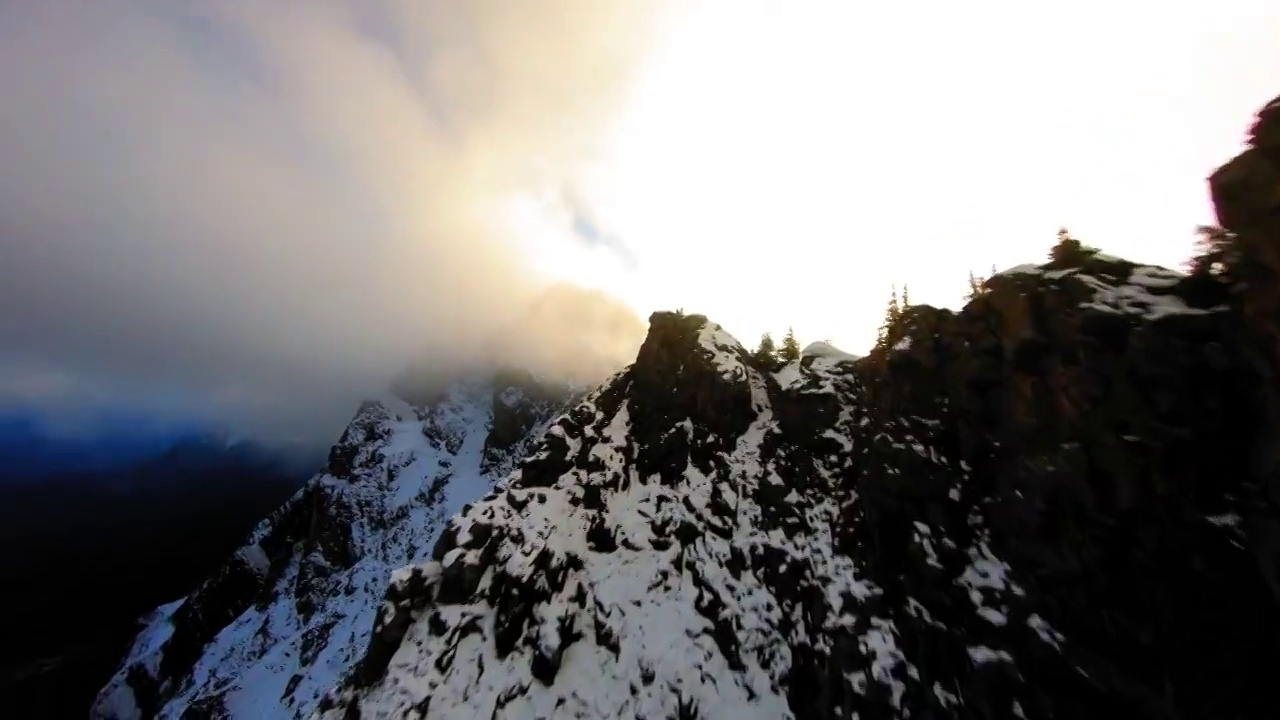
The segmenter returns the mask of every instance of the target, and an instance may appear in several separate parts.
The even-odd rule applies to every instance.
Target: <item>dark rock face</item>
[[[496,373],[493,386],[490,428],[485,440],[483,466],[487,469],[509,459],[511,450],[519,443],[524,440],[538,423],[544,421],[553,410],[564,405],[570,399],[567,389],[561,386],[541,382],[527,371],[513,368],[504,368]]]
[[[366,400],[360,407],[357,413],[340,438],[330,451],[326,472],[336,478],[349,479],[362,467],[366,468],[377,464],[378,460],[377,456],[366,453],[362,456],[361,451],[386,438],[382,423],[385,414],[379,404]]]
[[[908,356],[887,365],[870,405],[893,408],[899,389],[942,384],[944,405],[929,413],[917,397],[904,401],[920,416],[938,420],[947,455],[962,458],[971,470],[961,498],[974,492],[990,535],[989,547],[1018,571],[1024,594],[1044,619],[1071,641],[1066,654],[1079,670],[1037,684],[1041,688],[1063,683],[1074,706],[1126,708],[1129,715],[1147,717],[1260,717],[1275,709],[1271,699],[1255,691],[1265,671],[1232,663],[1238,651],[1271,658],[1278,631],[1263,574],[1253,564],[1249,526],[1273,512],[1248,501],[1250,485],[1259,481],[1249,460],[1261,443],[1259,391],[1265,382],[1251,366],[1225,294],[1211,307],[1196,308],[1181,298],[1187,279],[1119,262],[1096,259],[1081,267],[1037,270],[997,277],[989,290],[958,315],[932,314],[918,328]],[[1030,704],[1061,714],[1064,699],[1040,690]],[[1089,290],[1121,278],[1127,283],[1081,304]],[[938,516],[945,500],[936,484],[924,512]],[[906,503],[896,525],[904,528],[922,507]],[[901,486],[883,489],[902,503]]]
[[[1219,221],[1232,235],[1236,261],[1228,273],[1232,298],[1239,311],[1237,330],[1249,370],[1257,380],[1251,399],[1255,424],[1247,430],[1253,440],[1247,460],[1247,478],[1238,501],[1249,509],[1243,526],[1258,567],[1275,600],[1280,603],[1280,98],[1275,98],[1260,111],[1249,133],[1249,149],[1211,175],[1209,183]]]
[[[447,717],[482,709],[496,717],[1084,717],[1112,713],[1151,718],[1268,717],[1277,710],[1264,678],[1280,661],[1280,625],[1260,547],[1275,511],[1254,501],[1263,380],[1239,334],[1238,307],[1227,292],[1206,292],[1180,273],[1090,255],[1074,262],[1016,268],[991,280],[988,291],[959,313],[917,306],[909,312],[907,339],[881,358],[809,356],[772,374],[752,367],[744,349],[704,317],[657,313],[635,363],[558,420],[509,484],[450,521],[430,561],[392,585],[359,671],[324,702],[324,717]]]
[[[755,417],[745,363],[750,359],[745,350],[729,337],[709,337],[704,344],[700,335],[708,326],[705,316],[659,312],[652,315],[650,333],[642,345],[630,374],[631,387],[629,393],[633,403],[631,439],[636,444],[637,470],[644,476],[657,471],[665,483],[677,484],[690,461],[706,473],[713,458],[729,449]],[[688,433],[678,432],[676,426],[683,421],[689,423]],[[731,372],[724,372],[722,366],[732,367]]]

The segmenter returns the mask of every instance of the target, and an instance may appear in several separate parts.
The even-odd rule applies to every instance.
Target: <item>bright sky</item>
[[[1045,255],[1059,226],[1114,254],[1174,266],[1187,257],[1195,225],[1212,220],[1203,178],[1237,151],[1251,115],[1280,91],[1280,2],[1261,0],[1034,3],[984,1],[891,3],[705,0],[679,22],[650,57],[626,112],[617,121],[608,151],[575,193],[588,201],[601,229],[629,247],[638,264],[632,272],[603,251],[537,249],[543,268],[616,291],[640,310],[678,306],[712,316],[748,343],[793,324],[802,342],[825,338],[856,352],[869,346],[892,284],[909,283],[912,301],[957,306],[969,272],[1037,260]]]
[[[793,325],[802,344],[825,338],[854,353],[869,347],[892,285],[909,284],[913,301],[957,306],[969,275],[1044,258],[1059,226],[1114,254],[1173,266],[1189,256],[1195,226],[1211,220],[1204,177],[1236,153],[1253,114],[1280,92],[1280,0],[1081,0],[1052,4],[997,0],[884,3],[812,0],[354,0],[175,2],[168,0],[41,0],[0,6],[0,401],[71,409],[88,403],[148,406],[158,413],[204,412],[271,429],[313,424],[327,441],[355,405],[411,360],[446,366],[497,336],[515,356],[550,347],[579,360],[584,337],[616,363],[634,356],[606,342],[563,293],[532,321],[525,310],[543,288],[530,270],[610,291],[639,313],[676,308],[707,314],[748,344]],[[615,317],[597,297],[588,304],[608,327]]]

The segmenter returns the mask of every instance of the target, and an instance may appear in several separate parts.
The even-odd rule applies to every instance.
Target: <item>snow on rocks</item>
[[[698,341],[701,348],[710,355],[712,364],[722,375],[732,380],[745,380],[747,371],[744,361],[745,349],[734,337],[717,324],[706,321],[699,332]]]
[[[812,343],[804,348],[801,353],[801,357],[811,357],[828,359],[838,361],[855,361],[861,359],[861,356],[854,355],[841,350],[826,342],[818,341]]]
[[[317,476],[286,505],[258,526],[227,566],[233,570],[244,566],[256,580],[246,583],[225,571],[184,600],[165,607],[138,638],[120,671],[99,697],[92,714],[95,718],[179,718],[193,713],[240,718],[298,718],[310,716],[323,694],[335,687],[366,650],[388,584],[403,580],[397,569],[425,561],[446,520],[469,502],[487,494],[514,466],[540,428],[535,428],[486,469],[481,466],[494,405],[516,406],[525,401],[522,390],[471,379],[456,383],[431,406],[412,405],[392,394],[364,404],[330,457],[330,471]],[[228,616],[219,626],[210,618]]]
[[[774,374],[775,381],[785,390],[789,390],[794,388],[799,384],[803,382],[805,378],[800,362],[792,362],[785,365]]]
[[[1031,277],[1082,283],[1091,291],[1091,298],[1081,303],[1080,307],[1109,313],[1141,316],[1147,320],[1157,320],[1174,315],[1202,315],[1219,311],[1224,308],[1198,308],[1190,306],[1177,293],[1178,288],[1186,277],[1183,273],[1163,267],[1133,264],[1102,253],[1093,253],[1083,265],[1050,270],[1047,266],[1024,264],[997,273],[994,277],[1013,278],[1020,275],[1024,280]]]
[[[185,600],[177,600],[157,608],[142,619],[143,629],[136,637],[124,660],[123,667],[138,667],[142,676],[154,676],[157,672],[162,649],[173,633],[172,619],[174,612]],[[93,710],[97,716],[115,718],[130,718],[143,716],[143,709],[139,707],[133,686],[124,675],[117,675],[100,693]]]
[[[1000,488],[990,467],[999,444],[960,432],[961,413],[943,393],[877,404],[877,382],[854,357],[817,343],[775,373],[760,370],[733,336],[701,316],[656,312],[636,363],[527,433],[521,412],[532,393],[458,388],[459,397],[489,394],[489,402],[452,400],[431,408],[390,400],[366,406],[335,449],[328,471],[249,539],[269,561],[265,580],[260,555],[249,546],[236,557],[249,582],[263,585],[254,602],[199,647],[187,671],[166,674],[162,666],[176,648],[163,628],[181,629],[199,592],[158,618],[131,656],[131,664],[163,682],[159,718],[200,713],[232,717],[415,718],[831,718],[951,717],[968,711],[1050,717],[1048,693],[1105,697],[1083,668],[1095,672],[1087,635],[1056,602],[1048,602],[1009,528],[1037,499],[1028,487]],[[1011,283],[1040,283],[1150,318],[1140,293],[1164,296],[1181,286],[1174,272],[1125,264],[1114,272],[1021,270]],[[305,543],[279,530],[314,505],[326,508]],[[124,670],[100,706],[143,707],[127,678]],[[1220,537],[1227,516],[1206,515],[1205,530]],[[509,421],[520,443],[494,442]]]
[[[397,579],[379,613],[373,642],[354,675],[322,703],[322,718],[471,717],[721,717],[748,718],[829,717],[838,706],[878,718],[954,708],[963,694],[958,678],[921,669],[920,637],[943,637],[961,655],[981,640],[934,618],[939,613],[917,601],[888,603],[889,591],[874,579],[876,559],[859,551],[860,501],[844,486],[870,433],[859,409],[862,390],[850,363],[811,356],[794,365],[794,381],[783,383],[739,361],[746,352],[710,322],[687,336],[683,319],[663,318],[666,347],[642,347],[640,360],[559,418],[509,482],[448,522],[430,562],[397,577],[430,577],[412,593]],[[920,522],[916,537],[931,544],[928,565],[993,593],[1015,587],[1005,568],[979,549],[971,571],[958,564],[966,548]],[[945,455],[912,435],[892,445],[939,472],[950,472]],[[679,372],[698,385],[669,396],[646,384],[661,371]],[[710,407],[749,408],[746,417],[728,422]],[[954,603],[929,600],[946,615]],[[933,427],[924,421],[902,427]]]
[[[1151,321],[1172,315],[1206,314],[1211,310],[1193,308],[1177,295],[1158,291],[1171,289],[1176,282],[1170,284],[1171,277],[1160,273],[1160,268],[1140,268],[1141,272],[1135,271],[1126,283],[1113,284],[1102,277],[1080,273],[1074,276],[1093,290],[1094,294],[1091,300],[1080,305],[1083,307],[1106,312],[1139,315]]]
[[[1182,273],[1170,269],[1153,266],[1138,266],[1133,269],[1127,281],[1131,284],[1151,288],[1172,288],[1182,281],[1186,276]]]

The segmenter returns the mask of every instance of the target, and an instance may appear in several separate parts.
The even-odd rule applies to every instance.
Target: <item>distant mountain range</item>
[[[151,418],[124,411],[100,411],[80,432],[68,432],[49,423],[39,411],[27,408],[0,408],[0,483],[37,480],[74,474],[95,474],[122,471],[126,474],[133,469],[175,452],[193,459],[198,465],[230,448],[242,459],[283,466],[303,466],[306,472],[312,471],[328,444],[312,446],[299,442],[268,442],[250,439],[235,439],[224,430],[206,428],[193,423],[180,424],[160,423]]]
[[[0,482],[34,479],[56,474],[97,471],[123,467],[161,452],[178,437],[190,434],[190,429],[156,429],[129,417],[104,416],[95,420],[92,431],[85,433],[63,433],[52,429],[39,412],[25,408],[0,408]]]

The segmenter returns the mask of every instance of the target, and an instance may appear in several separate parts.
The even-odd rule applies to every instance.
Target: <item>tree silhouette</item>
[[[770,333],[765,332],[762,336],[758,345],[752,356],[759,367],[769,369],[775,366],[777,359],[777,347]]]
[[[1068,266],[1080,264],[1098,252],[1097,249],[1085,245],[1071,235],[1066,228],[1060,228],[1057,233],[1057,242],[1051,249],[1049,255],[1052,263]]]
[[[964,298],[966,302],[970,301],[982,295],[986,290],[984,285],[986,278],[978,276],[970,269],[968,276],[969,291]]]
[[[798,361],[801,356],[801,350],[792,328],[788,328],[787,333],[778,352],[778,358],[781,362],[788,363]]]
[[[885,312],[885,316],[878,333],[877,346],[886,347],[897,339],[893,337],[897,331],[897,327],[902,316],[903,311],[895,285],[893,285],[891,294],[891,298]]]

